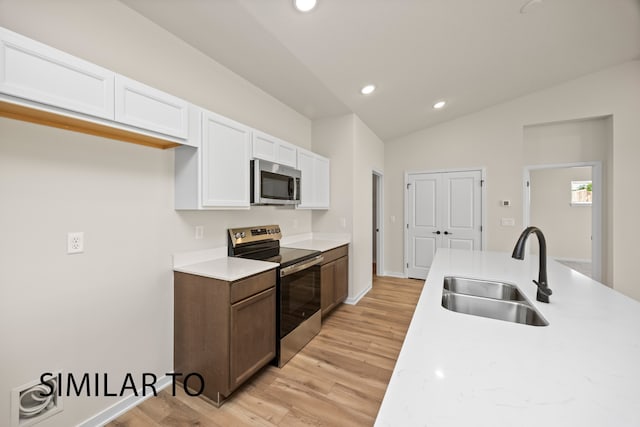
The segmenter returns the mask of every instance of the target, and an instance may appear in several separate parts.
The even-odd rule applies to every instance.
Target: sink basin
[[[534,326],[547,326],[548,322],[526,300],[522,301],[509,301],[484,297],[456,293],[445,290],[442,297],[442,306],[447,309],[455,312],[507,321]]]
[[[526,299],[515,285],[501,282],[469,278],[450,276],[444,277],[444,289],[448,291],[456,293],[504,300],[517,301],[526,301]]]

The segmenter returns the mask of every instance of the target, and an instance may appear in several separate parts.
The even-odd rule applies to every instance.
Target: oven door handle
[[[324,260],[324,256],[320,255],[302,263],[292,265],[284,268],[280,270],[280,277],[284,277],[291,274],[295,273],[320,263]]]

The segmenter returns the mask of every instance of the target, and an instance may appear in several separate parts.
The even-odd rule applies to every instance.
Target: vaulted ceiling
[[[640,57],[640,0],[530,0],[525,14],[520,12],[528,0],[318,0],[317,9],[303,14],[294,9],[290,0],[120,0],[127,5],[307,117],[313,119],[354,112],[384,141],[445,121],[602,69]],[[360,88],[369,83],[376,84],[377,90],[369,96],[360,95]],[[447,100],[445,109],[433,110],[433,102]]]

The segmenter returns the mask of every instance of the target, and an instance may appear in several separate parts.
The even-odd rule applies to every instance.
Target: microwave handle
[[[298,195],[297,193],[299,181],[300,179],[296,177],[295,179],[294,177],[294,201],[297,200],[298,200]]]

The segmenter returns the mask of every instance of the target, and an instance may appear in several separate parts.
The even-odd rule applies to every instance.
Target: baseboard
[[[102,426],[115,419],[132,408],[138,405],[147,399],[154,396],[154,394],[150,393],[143,397],[143,391],[141,387],[138,391],[138,397],[133,394],[127,397],[108,408],[79,424],[77,427],[89,427]],[[157,380],[155,387],[157,392],[172,384],[172,378],[166,375]]]
[[[372,283],[370,282],[367,287],[356,296],[352,298],[347,298],[344,302],[345,304],[354,305],[358,303],[372,288]]]
[[[392,272],[385,271],[382,275],[381,273],[380,276],[384,276],[398,278],[407,278],[407,277],[404,273]]]

